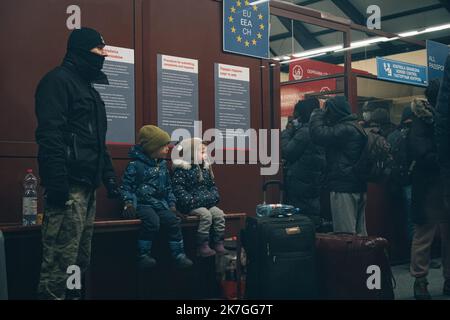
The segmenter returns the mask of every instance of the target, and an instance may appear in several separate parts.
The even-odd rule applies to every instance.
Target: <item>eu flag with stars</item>
[[[265,59],[269,59],[269,42],[270,28],[269,23],[270,19],[269,2],[252,5],[257,0],[223,0],[223,35],[224,51]]]

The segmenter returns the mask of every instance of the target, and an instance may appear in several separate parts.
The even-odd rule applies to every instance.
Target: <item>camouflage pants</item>
[[[43,253],[39,286],[38,289],[38,297],[41,299],[66,299],[66,293],[70,296],[77,298],[82,294],[79,290],[67,290],[66,282],[68,277],[67,268],[72,265],[77,265],[83,274],[89,266],[91,251],[91,242],[93,231],[93,227],[96,209],[95,190],[89,188],[78,186],[71,186],[69,198],[64,208],[57,208],[46,205],[42,229],[42,237]]]

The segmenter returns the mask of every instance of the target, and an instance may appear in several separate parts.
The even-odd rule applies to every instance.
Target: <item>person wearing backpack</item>
[[[435,129],[435,135],[441,171],[441,178],[444,183],[444,203],[450,212],[450,119],[449,115],[450,109],[450,54],[447,58],[444,71],[444,76],[437,99]]]
[[[366,128],[372,129],[378,134],[386,138],[391,133],[395,130],[395,125],[391,123],[390,118],[389,112],[387,109],[383,108],[377,108],[372,112],[371,116],[371,120],[368,124]]]
[[[447,215],[450,214],[450,125],[449,121],[450,99],[450,54],[447,58],[444,71],[444,75],[436,102],[435,131],[435,137],[438,154],[438,160],[440,168],[440,174],[443,185],[443,200]],[[449,263],[447,263],[444,273],[445,281],[443,290],[445,295],[450,295],[450,276]],[[450,248],[449,240],[450,227],[448,222],[447,224],[446,230],[447,232],[447,241],[444,245],[444,238],[442,235],[443,225],[441,225],[441,236],[442,246],[446,245],[447,258],[448,259]]]
[[[315,144],[325,147],[327,167],[326,172],[326,186],[330,193],[330,202],[333,221],[333,228],[335,232],[344,232],[367,235],[365,219],[365,210],[367,199],[367,181],[355,172],[354,168],[360,160],[367,143],[367,137],[356,124],[357,117],[351,113],[350,105],[345,97],[337,96],[326,101],[324,109],[317,109],[312,113],[309,126],[311,139]]]
[[[415,278],[414,289],[414,297],[419,300],[427,300],[432,299],[427,288],[428,283],[427,278],[431,260],[431,249],[436,232],[440,231],[441,238],[443,271],[445,280],[443,293],[450,296],[450,233],[449,227],[450,215],[444,204],[443,184],[440,178],[440,170],[436,142],[434,136],[435,107],[439,86],[436,82],[432,81],[426,91],[427,100],[423,99],[414,99],[411,106],[414,115],[409,140],[409,146],[412,156],[416,163],[412,173],[412,218],[415,228],[411,251],[411,262],[410,273]]]
[[[386,138],[386,137],[396,129],[396,126],[391,122],[389,110],[391,103],[390,101],[382,99],[374,99],[365,102],[362,107],[362,120],[358,122],[364,129],[374,129],[374,132]]]

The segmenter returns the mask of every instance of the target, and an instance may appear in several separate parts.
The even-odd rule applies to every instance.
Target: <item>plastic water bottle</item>
[[[23,203],[23,225],[26,226],[35,225],[37,218],[37,195],[38,179],[33,173],[32,169],[28,169],[25,177],[23,183],[24,188]]]

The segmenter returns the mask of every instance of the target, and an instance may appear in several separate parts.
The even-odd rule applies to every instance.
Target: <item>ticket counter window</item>
[[[313,96],[318,98],[322,106],[326,97],[344,93],[345,87],[345,54],[337,50],[343,47],[344,41],[344,32],[298,20],[293,20],[286,17],[271,15],[271,40],[270,45],[272,58],[279,61],[281,89],[280,93],[281,105],[281,129],[285,128],[289,119],[293,114],[294,108],[297,102]]]
[[[281,96],[281,129],[284,129],[293,113],[294,108],[298,101],[304,100],[313,97],[319,100],[321,107],[323,107],[326,100],[337,95],[344,95],[344,76],[334,77],[325,79],[311,80],[299,82],[295,82],[282,85],[280,90]]]
[[[378,109],[383,109],[387,111],[389,116],[389,120],[392,124],[396,125],[400,124],[402,114],[403,110],[406,106],[410,106],[414,98],[425,98],[424,92],[426,88],[423,87],[386,81],[359,76],[357,78],[357,88],[358,104],[357,108],[360,119],[363,120]]]

